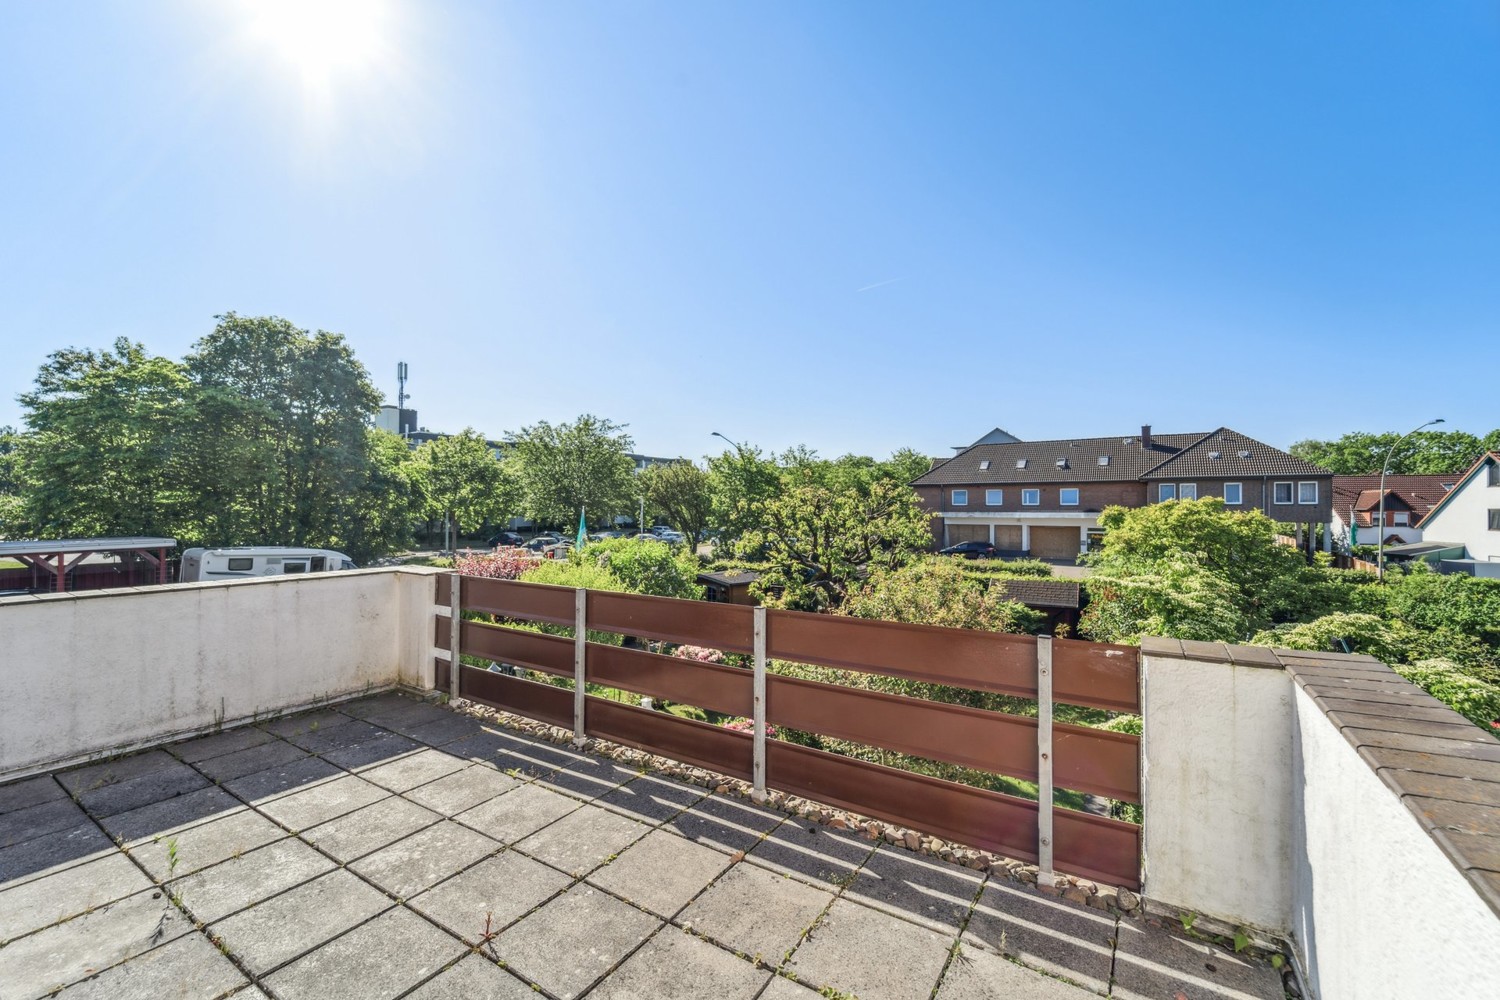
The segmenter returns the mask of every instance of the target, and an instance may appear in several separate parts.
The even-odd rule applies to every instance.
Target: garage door
[[[1030,532],[1030,550],[1033,558],[1073,560],[1079,554],[1080,536],[1077,527],[1031,527]]]
[[[952,545],[967,541],[989,541],[988,525],[964,524],[958,524],[950,523],[947,528],[948,534],[948,544]]]
[[[994,544],[998,550],[1017,552],[1022,551],[1022,534],[1020,525],[996,525],[995,530]]]

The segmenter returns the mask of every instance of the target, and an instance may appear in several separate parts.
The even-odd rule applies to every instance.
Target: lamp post
[[[638,534],[644,534],[645,529],[644,524],[644,495],[638,498],[640,502],[640,510],[637,523]]]
[[[1377,548],[1377,577],[1383,583],[1384,577],[1384,561],[1383,552],[1384,548],[1385,508],[1385,478],[1389,471],[1390,460],[1397,447],[1408,438],[1427,427],[1446,422],[1443,418],[1435,418],[1408,432],[1395,442],[1388,451],[1382,463],[1378,503]]]
[[[733,445],[737,452],[743,452],[744,448],[742,445],[734,441],[718,431],[714,431],[710,435],[718,437]]]

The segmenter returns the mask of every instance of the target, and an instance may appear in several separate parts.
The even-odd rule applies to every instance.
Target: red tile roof
[[[1453,485],[1462,477],[1454,475],[1444,476],[1425,476],[1387,475],[1385,479],[1387,498],[1387,509],[1409,509],[1412,513],[1411,521],[1414,525],[1445,497],[1448,491],[1443,484]],[[1372,512],[1378,510],[1380,494],[1380,475],[1364,475],[1360,476],[1335,476],[1332,481],[1334,511],[1347,521],[1349,510],[1354,509],[1357,524],[1363,527],[1373,524]]]

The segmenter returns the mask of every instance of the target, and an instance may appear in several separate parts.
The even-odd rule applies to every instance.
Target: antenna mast
[[[405,386],[408,376],[408,366],[406,362],[398,362],[397,370],[398,386],[398,428],[404,440],[408,437],[409,429],[404,418],[405,403],[408,397],[405,391]]]

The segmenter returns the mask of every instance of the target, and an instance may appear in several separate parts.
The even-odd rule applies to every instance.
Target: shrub
[[[1477,725],[1490,729],[1500,729],[1500,688],[1477,679],[1465,673],[1455,664],[1444,660],[1428,659],[1413,665],[1397,665],[1395,670],[1408,680],[1422,688]]]
[[[876,570],[847,600],[840,613],[857,617],[981,630],[1031,634],[1041,629],[1046,617],[1016,602],[1003,599],[971,576],[953,559],[924,560],[894,570]]]
[[[492,552],[465,552],[457,556],[454,562],[456,570],[464,575],[506,580],[516,580],[538,563],[537,558],[520,548],[503,548]]]

